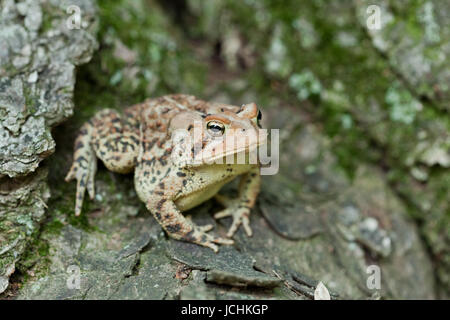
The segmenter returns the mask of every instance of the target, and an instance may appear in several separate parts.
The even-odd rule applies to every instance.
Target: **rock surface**
[[[46,182],[47,173],[45,169],[39,169],[37,172],[26,177],[14,179],[0,179],[0,190],[0,292],[2,292],[8,287],[8,279],[15,270],[15,265],[25,250],[29,239],[38,228],[41,221],[43,220],[46,208],[46,202],[50,196],[49,189]]]
[[[49,192],[46,182],[46,169],[36,169],[41,161],[54,152],[55,144],[51,134],[51,128],[65,120],[73,114],[73,96],[76,66],[88,62],[97,46],[95,37],[96,23],[96,4],[90,0],[64,1],[38,1],[30,0],[19,2],[6,0],[1,2],[0,13],[0,186],[1,194],[0,211],[0,293],[6,289],[9,276],[15,271],[15,264],[23,253],[29,240],[36,234],[43,219]],[[81,18],[79,27],[69,28],[71,16],[66,10],[71,4],[80,8]]]

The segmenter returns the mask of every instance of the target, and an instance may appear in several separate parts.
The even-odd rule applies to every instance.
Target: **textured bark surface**
[[[42,160],[54,152],[55,144],[50,133],[51,127],[65,120],[73,114],[73,93],[75,81],[75,66],[88,62],[97,46],[95,36],[96,7],[93,1],[86,0],[74,1],[26,1],[18,2],[5,0],[2,1],[0,42],[2,46],[0,54],[0,116],[0,151],[0,174],[14,177],[27,174],[34,171]],[[77,29],[69,29],[67,21],[71,18],[65,9],[70,5],[77,5],[82,11],[82,25]]]
[[[312,299],[319,281],[326,285],[333,299],[449,298],[450,281],[449,220],[450,163],[449,76],[450,37],[444,23],[450,9],[443,1],[404,0],[401,6],[394,1],[380,1],[382,28],[377,31],[366,29],[368,2],[356,0],[300,2],[197,0],[175,1],[116,1],[98,0],[98,12],[88,21],[99,21],[98,41],[100,46],[89,63],[78,68],[74,97],[67,95],[68,104],[76,106],[73,117],[53,130],[57,148],[31,179],[44,179],[47,168],[51,198],[44,183],[35,183],[39,191],[27,191],[23,205],[15,203],[15,213],[23,209],[40,217],[41,231],[21,234],[30,244],[22,247],[11,286],[1,297],[24,299],[259,299]],[[174,92],[189,93],[205,99],[240,104],[254,101],[263,110],[263,126],[280,130],[280,169],[277,175],[263,177],[262,191],[251,217],[254,236],[248,239],[242,230],[237,233],[235,247],[222,247],[217,255],[208,249],[168,239],[134,192],[132,175],[113,174],[100,165],[96,178],[96,198],[84,204],[82,217],[74,217],[75,184],[62,181],[72,158],[72,145],[78,128],[96,112],[107,107],[119,110],[143,99]],[[212,215],[221,208],[212,200],[186,213],[198,224],[213,223],[217,233],[226,233],[229,221],[214,222]],[[381,269],[381,289],[371,289],[367,286],[369,265]],[[79,289],[72,289],[73,271],[80,270]],[[0,196],[12,196],[18,192],[2,188]],[[46,131],[58,121],[42,120]],[[232,184],[222,192],[234,195],[236,186]],[[47,202],[46,217],[44,206],[34,200],[38,196]],[[0,237],[9,237],[5,227],[0,232]],[[6,211],[0,217],[16,217]],[[56,88],[62,83],[55,76]]]
[[[6,289],[9,276],[14,272],[16,263],[23,253],[30,238],[38,229],[43,220],[49,192],[46,180],[46,170],[38,167],[41,161],[54,152],[55,144],[51,134],[51,128],[65,120],[73,114],[73,94],[75,82],[75,67],[89,61],[97,45],[95,37],[96,23],[96,4],[91,0],[69,1],[17,1],[2,0],[0,8],[0,241],[0,293]],[[83,22],[78,29],[68,29],[66,22],[70,16],[65,10],[70,4],[79,6],[83,11]]]

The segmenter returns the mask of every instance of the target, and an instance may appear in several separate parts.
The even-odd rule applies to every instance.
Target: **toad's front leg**
[[[161,196],[153,196],[151,201],[147,201],[147,208],[151,211],[153,215],[169,236],[175,239],[193,243],[207,247],[218,253],[218,247],[216,244],[230,245],[234,243],[233,240],[222,238],[205,232],[212,230],[212,225],[198,226],[188,219],[184,217],[178,209],[173,201],[168,200]]]
[[[260,190],[261,176],[260,178],[259,166],[255,166],[241,177],[239,188],[239,197],[236,199],[230,199],[227,197],[220,195],[216,195],[215,199],[221,203],[226,209],[219,212],[214,215],[214,218],[218,219],[230,216],[233,218],[232,224],[227,234],[228,237],[232,237],[240,226],[242,224],[246,233],[249,237],[252,236],[252,232],[249,219],[251,209],[253,208]]]

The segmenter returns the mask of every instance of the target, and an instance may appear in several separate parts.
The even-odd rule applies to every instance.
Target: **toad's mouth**
[[[224,153],[215,154],[211,156],[203,153],[199,153],[193,160],[192,166],[197,166],[207,164],[211,164],[220,160],[220,163],[230,164],[229,157],[233,156],[233,164],[249,164],[248,160],[250,153],[254,152],[261,146],[267,143],[267,139],[259,139],[257,143],[250,144],[250,145],[237,149],[230,150]],[[239,154],[244,155],[245,153],[245,161],[242,163],[234,161],[239,158]],[[257,160],[257,154],[255,154],[256,158]]]

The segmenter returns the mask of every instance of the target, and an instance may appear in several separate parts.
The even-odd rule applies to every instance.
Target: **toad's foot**
[[[192,226],[196,228],[200,231],[202,232],[206,232],[210,231],[214,228],[213,224],[209,224],[201,226],[195,225],[193,221],[192,220],[192,216],[190,215],[185,216],[185,217],[188,223]]]
[[[211,249],[217,253],[219,249],[218,244],[231,245],[235,242],[229,239],[206,233],[214,227],[210,224],[199,226],[195,225],[189,217],[185,217],[178,209],[173,201],[167,200],[164,198],[157,198],[153,197],[152,200],[147,202],[147,207],[152,213],[155,218],[171,238],[197,244]]]
[[[230,245],[234,244],[234,241],[230,239],[222,238],[218,236],[211,234],[205,233],[212,229],[212,225],[206,225],[204,226],[194,226],[193,231],[185,236],[183,240],[197,244],[211,249],[216,253],[220,250],[217,244]]]
[[[77,180],[75,215],[79,216],[81,212],[85,192],[87,188],[91,200],[93,199],[95,194],[94,183],[94,179],[97,168],[97,163],[95,155],[90,143],[90,136],[91,128],[89,124],[86,124],[82,129],[76,141],[75,145],[74,160],[69,172],[65,178],[67,182],[73,179]]]
[[[249,237],[252,236],[252,231],[250,227],[250,222],[249,217],[251,209],[243,204],[240,199],[230,199],[227,197],[220,195],[216,195],[215,199],[227,208],[215,214],[214,217],[215,219],[219,219],[230,216],[233,218],[232,224],[227,234],[227,237],[232,237],[238,229],[241,224],[242,224],[246,233]]]

